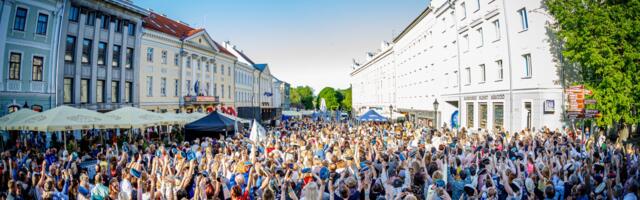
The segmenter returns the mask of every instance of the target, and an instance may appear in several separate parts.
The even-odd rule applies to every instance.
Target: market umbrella
[[[161,114],[148,111],[143,109],[132,107],[124,107],[107,113],[105,114],[114,118],[119,118],[121,123],[119,126],[125,128],[142,128],[161,125],[167,125],[172,123],[172,119],[168,118]]]
[[[42,131],[56,131],[79,130],[83,130],[97,128],[115,128],[120,122],[110,117],[104,116],[104,114],[85,109],[80,109],[67,106],[59,106],[41,113],[37,113],[16,122],[12,125],[8,125],[8,130],[19,130]]]
[[[181,114],[175,113],[165,113],[163,114],[166,119],[172,120],[174,124],[176,124],[183,125],[187,123],[187,121],[186,117]]]
[[[0,130],[5,130],[17,122],[27,117],[28,117],[38,113],[30,109],[21,109],[17,111],[4,116],[0,118]]]

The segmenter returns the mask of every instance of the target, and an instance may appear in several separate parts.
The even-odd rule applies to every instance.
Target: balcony
[[[197,105],[214,104],[218,104],[220,101],[218,96],[184,96],[184,101],[186,105]]]

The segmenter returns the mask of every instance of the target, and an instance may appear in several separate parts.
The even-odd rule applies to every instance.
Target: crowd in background
[[[363,199],[368,200],[427,199],[432,200],[503,199],[615,199],[636,200],[640,181],[637,147],[612,142],[601,135],[593,134],[589,137],[568,131],[543,129],[535,131],[524,130],[519,132],[450,130],[445,128],[436,130],[410,123],[326,123],[305,119],[284,122],[270,129],[265,137],[250,140],[246,130],[240,131],[233,137],[215,136],[182,142],[151,139],[147,136],[139,135],[127,143],[115,139],[92,143],[69,150],[34,145],[33,139],[22,137],[0,154],[0,199],[160,199],[179,200],[183,199],[282,200],[354,200]]]

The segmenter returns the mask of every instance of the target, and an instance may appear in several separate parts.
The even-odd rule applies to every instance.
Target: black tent
[[[235,130],[234,127],[234,120],[225,116],[215,111],[204,117],[185,125],[184,129],[185,131],[185,139],[190,140],[201,137],[206,137],[219,138],[219,135],[233,135]]]

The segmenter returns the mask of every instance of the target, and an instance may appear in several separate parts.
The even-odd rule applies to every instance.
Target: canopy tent
[[[357,118],[359,119],[356,120],[361,121],[369,121],[384,122],[388,121],[388,119],[378,113],[374,110],[369,110],[369,111]]]
[[[79,109],[67,106],[59,106],[41,113],[37,113],[23,119],[9,126],[7,130],[19,130],[42,131],[55,131],[78,130],[83,130],[95,128],[117,128],[121,121],[97,112],[85,109]]]
[[[0,130],[6,130],[11,127],[12,129],[14,128],[10,126],[12,126],[17,122],[27,117],[28,117],[38,113],[30,109],[21,109],[17,111],[4,116],[0,118]]]
[[[233,133],[235,129],[234,128],[234,123],[233,119],[229,118],[222,114],[218,111],[211,113],[204,117],[185,125],[184,129],[185,131],[185,139],[189,140],[194,139],[200,137],[212,137],[217,138],[218,135],[222,133],[225,134],[230,132]]]
[[[393,112],[392,114],[392,118],[390,117],[388,112],[386,113],[384,113],[381,115],[389,119],[395,120],[404,119],[405,117],[405,115],[401,113],[397,112]]]
[[[132,107],[125,107],[106,113],[106,115],[115,119],[120,122],[118,126],[122,128],[143,128],[153,126],[174,124],[178,124],[181,120],[177,120],[173,118],[166,117],[166,116],[161,114],[148,111],[143,109]]]
[[[282,115],[284,116],[295,117],[299,117],[303,116],[302,112],[290,110],[284,110],[286,111],[282,111]]]
[[[219,113],[235,121],[239,122],[243,124],[249,124],[253,121],[246,119],[240,118],[229,114],[223,113]]]

